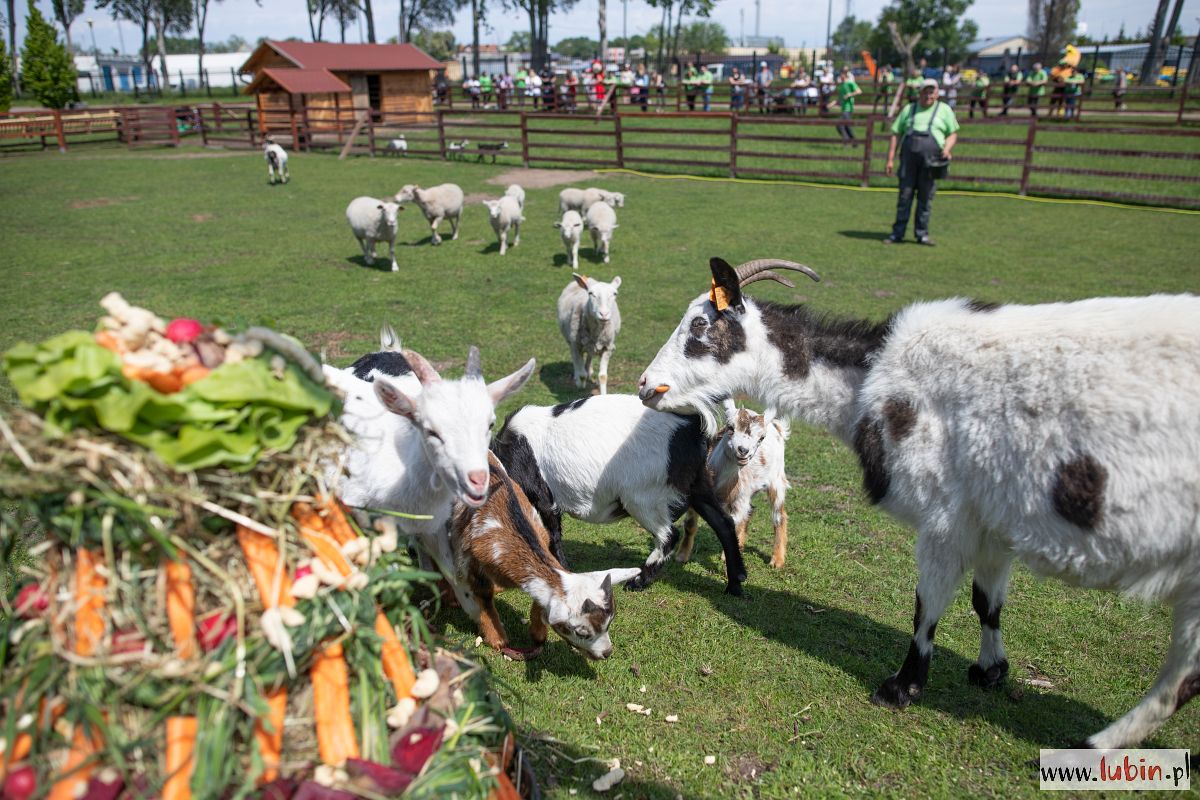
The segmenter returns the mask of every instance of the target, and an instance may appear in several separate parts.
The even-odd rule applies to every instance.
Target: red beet
[[[49,608],[49,599],[46,593],[39,584],[31,583],[21,588],[14,602],[14,609],[17,615],[24,618],[33,618],[39,616]]]
[[[200,618],[197,623],[198,639],[202,649],[206,652],[214,650],[230,637],[236,635],[237,623],[235,615],[217,611]]]
[[[307,565],[303,565],[296,568],[294,579],[297,580],[303,578],[312,573],[311,567]]]
[[[371,761],[351,758],[346,760],[345,767],[348,774],[353,778],[368,782],[372,789],[387,796],[398,795],[402,793],[413,780],[414,775],[400,770]]]
[[[36,773],[32,767],[27,765],[17,767],[11,770],[3,783],[2,794],[3,800],[26,800],[34,794],[37,788]]]
[[[443,726],[416,728],[404,734],[392,747],[391,754],[393,765],[399,769],[417,775],[432,755],[439,749],[443,735]]]
[[[111,781],[105,781],[99,776],[93,776],[89,780],[85,791],[80,800],[117,800],[125,786],[124,778],[114,771],[108,771],[113,773],[114,777]]]
[[[137,628],[129,628],[116,631],[112,634],[111,647],[111,654],[122,654],[142,652],[146,649],[146,638]]]
[[[166,337],[177,344],[191,342],[203,333],[203,326],[197,320],[186,318],[178,318],[169,323],[166,329]]]
[[[313,781],[304,781],[293,796],[291,800],[358,800],[357,796],[349,792],[333,789],[321,785]]]
[[[291,800],[296,793],[298,784],[294,778],[280,777],[261,786],[257,795],[258,800]]]

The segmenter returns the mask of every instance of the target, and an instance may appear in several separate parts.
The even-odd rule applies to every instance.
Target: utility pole
[[[622,0],[622,37],[625,41],[625,46],[627,51],[626,56],[626,60],[628,60],[628,49],[627,16],[627,6],[628,0]]]
[[[739,32],[739,45],[745,47],[744,24],[744,7],[739,10],[740,21]]]
[[[755,0],[755,36],[756,38],[760,36],[760,20],[761,0]]]
[[[99,53],[94,33],[94,21],[91,17],[86,20],[89,30],[93,46],[93,55],[98,58]]]
[[[831,48],[831,30],[832,8],[832,4],[833,0],[828,0],[827,19],[827,30],[826,43],[825,60],[829,60],[829,55]]]

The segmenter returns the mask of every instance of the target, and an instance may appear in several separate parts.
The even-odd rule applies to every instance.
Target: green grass
[[[978,628],[965,586],[940,625],[930,684],[923,702],[899,714],[869,704],[870,690],[899,665],[908,646],[915,581],[911,533],[863,501],[855,457],[826,433],[797,424],[788,447],[790,541],[787,567],[771,570],[769,515],[758,509],[747,546],[747,599],[727,598],[716,537],[702,528],[691,563],[671,566],[647,593],[618,592],[611,660],[589,663],[555,639],[533,663],[510,662],[479,650],[498,676],[549,797],[586,796],[603,766],[587,759],[619,759],[630,775],[615,793],[630,797],[938,796],[1033,797],[1038,785],[1027,763],[1042,746],[1061,746],[1095,732],[1133,706],[1155,678],[1170,636],[1166,610],[1015,573],[1003,624],[1013,669],[1008,690],[986,693],[967,685],[965,672],[978,650]],[[482,208],[469,207],[460,239],[432,249],[415,207],[402,213],[399,274],[364,267],[342,213],[352,196],[391,194],[403,184],[454,180],[468,192],[498,195],[504,187],[486,184],[503,166],[295,155],[290,185],[269,187],[259,154],[81,149],[68,153],[7,158],[0,169],[0,278],[5,286],[0,347],[95,323],[100,296],[113,289],[165,316],[270,322],[343,365],[375,344],[382,321],[451,375],[461,373],[469,343],[481,345],[485,375],[499,377],[535,355],[540,363],[531,384],[500,411],[575,398],[567,352],[555,325],[555,299],[569,278],[554,221],[559,187],[529,191],[523,243],[501,259]],[[610,369],[610,390],[629,393],[690,300],[707,286],[707,258],[789,257],[807,263],[826,279],[791,289],[758,283],[755,296],[809,302],[818,309],[879,319],[910,301],[955,295],[1019,302],[1200,290],[1195,254],[1200,216],[947,194],[936,199],[932,226],[938,248],[882,247],[896,201],[892,192],[651,179],[614,175],[579,179],[627,193],[609,265],[597,264],[583,247],[581,270],[605,279],[621,274],[624,327]],[[577,569],[638,565],[649,551],[649,537],[630,523],[601,527],[565,522],[566,550]],[[1146,746],[1200,748],[1200,703],[1179,712]],[[528,599],[512,591],[499,600],[511,638],[525,645]],[[452,639],[472,648],[477,631],[460,613],[447,611],[435,621]],[[653,709],[649,718],[625,711],[627,701]],[[1023,683],[1036,676],[1053,682],[1049,690]]]

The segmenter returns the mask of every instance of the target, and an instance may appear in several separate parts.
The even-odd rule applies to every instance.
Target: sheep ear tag
[[[727,309],[730,305],[727,293],[724,287],[718,285],[715,279],[712,280],[709,297],[717,312],[722,312]]]

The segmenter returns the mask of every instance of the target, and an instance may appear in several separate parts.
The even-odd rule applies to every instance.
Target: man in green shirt
[[[917,102],[924,79],[919,69],[914,68],[911,73],[910,77],[905,81],[905,85],[907,96],[909,102]]]
[[[1035,63],[1030,74],[1026,80],[1026,82],[1029,88],[1028,103],[1031,115],[1036,118],[1038,107],[1041,97],[1045,95],[1048,81],[1048,75],[1040,63]]]
[[[708,65],[702,65],[698,80],[699,86],[703,94],[703,109],[706,113],[711,110],[710,108],[713,91],[713,75]]]
[[[929,225],[932,201],[936,186],[934,169],[927,165],[927,158],[940,158],[948,161],[957,140],[958,125],[953,109],[938,99],[939,83],[931,78],[923,84],[917,103],[907,105],[900,113],[893,124],[885,170],[887,175],[893,174],[898,143],[902,140],[900,148],[899,192],[896,217],[891,234],[884,243],[893,244],[902,242],[911,213],[913,196],[917,195],[917,214],[914,226],[914,234],[918,243],[931,246],[935,243],[929,237]]]
[[[1066,119],[1075,119],[1078,112],[1078,103],[1082,95],[1085,79],[1083,74],[1077,70],[1073,70],[1071,75],[1066,79],[1066,109],[1065,113]]]
[[[1000,116],[1007,116],[1010,107],[1020,86],[1024,81],[1024,76],[1018,65],[1015,63],[1010,66],[1009,70],[1004,79],[1003,96],[1003,109]]]
[[[974,119],[976,106],[980,106],[982,117],[987,118],[987,97],[990,85],[990,77],[982,70],[978,72],[972,85],[969,113],[969,118]]]
[[[852,119],[855,106],[855,98],[862,93],[853,76],[849,66],[843,66],[836,91],[841,108],[841,116],[842,124],[837,126],[838,132],[847,146],[855,140],[852,128],[849,123]]]
[[[518,103],[523,106],[525,103],[525,99],[528,76],[528,65],[523,65],[517,72],[514,77],[514,85],[515,93],[518,99]]]
[[[483,73],[479,78],[479,84],[483,102],[485,107],[491,102],[491,97],[493,89],[493,80],[491,74],[487,73]]]

